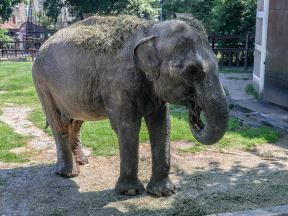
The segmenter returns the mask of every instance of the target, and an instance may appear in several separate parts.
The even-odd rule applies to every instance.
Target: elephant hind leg
[[[59,176],[70,178],[79,175],[79,169],[78,165],[75,161],[74,156],[72,149],[72,145],[70,143],[70,121],[63,113],[56,104],[54,99],[48,88],[46,87],[44,83],[41,83],[41,88],[40,85],[35,85],[37,93],[39,97],[45,115],[48,122],[51,127],[54,138],[56,143],[57,157],[56,170],[56,174],[61,175]]]
[[[72,150],[74,157],[75,160],[78,165],[84,165],[89,163],[88,160],[88,159],[85,155],[82,149],[82,146],[80,136],[80,130],[83,123],[83,121],[75,120],[70,120],[69,135],[69,141],[72,147]]]

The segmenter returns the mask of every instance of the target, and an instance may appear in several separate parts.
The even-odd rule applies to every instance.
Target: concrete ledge
[[[288,205],[282,205],[284,206],[279,206],[268,208],[259,209],[246,211],[238,212],[224,213],[209,215],[210,216],[288,216]]]

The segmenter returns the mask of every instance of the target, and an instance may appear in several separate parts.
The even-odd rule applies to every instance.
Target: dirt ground
[[[31,109],[20,107],[6,107],[0,119],[15,128],[16,132],[28,135],[33,135],[27,147],[17,151],[27,151],[34,152],[30,162],[23,164],[14,164],[0,163],[0,215],[12,216],[51,215],[93,215],[97,216],[124,215],[201,215],[250,209],[288,204],[288,143],[286,135],[277,143],[263,145],[253,151],[248,152],[244,151],[222,152],[210,151],[194,154],[187,154],[181,153],[176,149],[192,147],[193,143],[177,142],[171,142],[171,178],[178,187],[178,193],[168,198],[154,198],[146,194],[130,197],[116,195],[113,189],[119,173],[119,156],[103,157],[94,158],[89,156],[90,164],[81,168],[80,175],[72,179],[67,179],[59,177],[54,174],[55,151],[53,140],[30,122],[25,119]],[[145,143],[140,145],[140,159],[139,176],[141,181],[146,185],[151,174],[151,157],[149,144]]]

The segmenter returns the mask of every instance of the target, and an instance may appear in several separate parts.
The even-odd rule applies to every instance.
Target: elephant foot
[[[120,195],[133,196],[139,194],[141,194],[145,192],[145,189],[143,185],[138,179],[134,181],[120,180],[118,178],[118,180],[115,187],[115,192]]]
[[[60,176],[66,178],[72,178],[76,176],[80,173],[80,170],[77,164],[75,162],[75,165],[73,167],[69,166],[61,165],[57,164],[56,166],[56,170],[55,173]]]
[[[152,177],[149,182],[146,189],[147,193],[153,196],[161,197],[162,196],[166,196],[164,197],[170,196],[176,193],[176,188],[174,184],[170,181],[169,177],[165,178],[154,180]]]
[[[75,161],[78,165],[84,165],[89,164],[89,163],[88,159],[85,155],[82,151],[80,152],[73,153]]]

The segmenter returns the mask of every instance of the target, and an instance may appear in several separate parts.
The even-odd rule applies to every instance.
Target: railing
[[[219,67],[242,67],[246,69],[249,67],[253,66],[254,56],[254,37],[248,33],[246,36],[229,36],[209,35],[208,39],[219,61]],[[19,59],[23,58],[32,62],[38,50],[44,41],[38,40],[28,40],[26,41],[0,42],[0,60],[6,60]]]
[[[0,60],[13,60],[24,59],[28,61],[33,61],[37,52],[41,45],[42,45],[43,41],[39,40],[31,40],[27,41],[0,41]]]
[[[245,68],[245,70],[249,67],[253,66],[254,58],[254,36],[253,36],[249,33],[244,36],[234,36],[236,35],[230,36],[209,35],[208,39],[213,50],[217,57],[219,61],[219,66],[226,67],[241,67]]]

